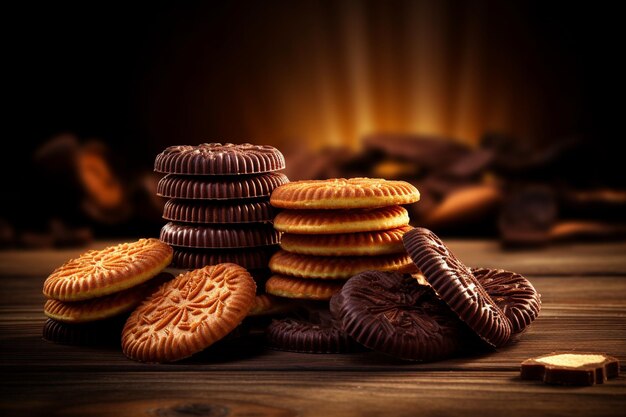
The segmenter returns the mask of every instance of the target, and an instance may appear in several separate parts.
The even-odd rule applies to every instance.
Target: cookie
[[[281,151],[271,146],[249,144],[215,143],[204,143],[196,146],[172,146],[167,148],[156,157],[154,168],[155,172],[191,175],[227,175],[254,174],[277,171],[285,168],[285,161]]]
[[[199,177],[167,175],[160,180],[157,185],[157,195],[163,197],[190,200],[226,200],[260,198],[268,198],[275,188],[288,182],[288,178],[282,173],[268,173],[259,175],[242,177],[232,176],[215,178],[211,177]]]
[[[331,210],[285,210],[278,213],[274,220],[274,226],[278,231],[296,234],[318,234],[351,233],[393,229],[408,225],[410,220],[407,210],[400,206],[389,206],[375,209]]]
[[[222,263],[235,263],[247,269],[254,269],[267,268],[270,259],[273,253],[277,251],[278,245],[239,249],[216,249],[206,250],[187,248],[174,248],[172,264],[173,267],[184,269],[197,269],[209,265],[214,265]]]
[[[260,223],[271,222],[275,215],[276,210],[270,205],[269,200],[247,201],[243,202],[239,201],[235,203],[218,203],[202,201],[176,200],[172,199],[166,202],[163,212],[163,218],[170,221],[188,223]]]
[[[338,257],[301,255],[280,250],[270,258],[269,268],[275,273],[304,278],[333,279],[347,279],[360,272],[367,270],[399,271],[404,272],[414,271],[415,267],[406,253],[375,256],[354,256]]]
[[[79,346],[115,346],[119,347],[121,336],[121,332],[125,322],[126,317],[123,316],[95,322],[80,324],[70,324],[64,323],[48,318],[44,324],[43,328],[42,335],[45,340],[59,344]]]
[[[61,301],[79,301],[109,295],[138,285],[154,277],[171,262],[173,251],[170,246],[156,239],[150,238],[131,243],[124,243],[101,250],[91,250],[57,268],[44,282],[43,293],[47,298],[55,299]]]
[[[493,300],[504,313],[511,323],[512,333],[517,333],[521,332],[534,321],[537,317],[541,308],[541,301],[540,296],[531,283],[521,275],[516,273],[498,269],[472,268],[472,272],[474,276]]]
[[[162,273],[149,281],[141,285],[116,293],[106,296],[83,301],[73,302],[63,302],[56,300],[48,299],[44,305],[44,314],[48,317],[56,321],[66,323],[86,323],[110,318],[131,310],[143,300],[151,291],[155,290],[159,285],[172,279],[172,275],[168,273]]]
[[[192,248],[242,248],[275,245],[279,243],[280,237],[280,233],[273,228],[271,224],[239,225],[192,225],[178,224],[170,222],[161,229],[160,240],[172,246]]]
[[[376,271],[368,271],[352,277],[343,287],[340,298],[335,299],[333,309],[341,318],[344,330],[359,343],[371,349],[400,359],[422,361],[433,361],[449,357],[459,350],[463,339],[463,324],[449,308],[446,304],[441,301],[430,287],[421,285],[411,275]]]
[[[269,347],[276,349],[304,353],[340,353],[354,351],[354,343],[343,330],[340,324],[327,313],[321,312],[310,312],[306,318],[288,318],[272,321],[266,332],[266,339]]]
[[[340,291],[345,281],[309,279],[302,279],[288,276],[274,275],[268,279],[265,285],[265,289],[267,293],[281,297],[298,299],[319,300],[328,300],[336,293]]]
[[[591,385],[604,383],[609,378],[619,377],[619,360],[603,353],[589,352],[555,352],[550,354],[526,360],[521,364],[521,379],[540,380],[548,384],[571,385]]]
[[[275,189],[271,196],[271,204],[276,207],[290,209],[344,209],[373,208],[413,203],[418,201],[420,197],[419,191],[412,185],[403,181],[388,181],[383,179],[361,178],[345,179],[312,180],[287,183]]]
[[[281,248],[289,252],[310,255],[332,256],[363,255],[379,255],[401,253],[405,252],[402,240],[403,233],[411,229],[410,225],[399,228],[383,231],[351,233],[320,235],[301,235],[286,233],[282,235],[280,244]]]
[[[422,228],[415,228],[405,234],[403,238],[405,247],[414,263],[424,275],[430,284],[437,293],[464,322],[484,340],[491,345],[497,347],[503,346],[508,341],[511,334],[511,323],[504,313],[486,292],[467,266],[460,261],[432,231]]]
[[[250,310],[247,317],[267,316],[279,314],[287,312],[293,308],[293,304],[288,300],[268,294],[260,294],[255,297],[255,302],[253,306]]]
[[[140,305],[130,316],[122,332],[122,348],[125,355],[131,359],[150,363],[171,362],[183,359],[206,348],[224,337],[240,324],[254,304],[256,286],[249,273],[243,268],[234,264],[221,264],[216,266],[209,266],[186,273],[163,285]]]

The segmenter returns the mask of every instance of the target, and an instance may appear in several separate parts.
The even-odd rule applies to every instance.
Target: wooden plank
[[[0,319],[0,369],[6,370],[14,368],[45,371],[64,369],[68,371],[100,371],[113,369],[125,371],[209,371],[232,370],[295,371],[299,370],[320,371],[330,370],[347,371],[360,370],[379,371],[394,370],[402,372],[417,370],[515,370],[524,359],[557,350],[604,351],[626,361],[626,308],[621,308],[612,312],[593,316],[583,308],[564,311],[554,308],[539,318],[519,339],[495,352],[488,349],[466,352],[459,358],[424,364],[398,361],[372,352],[365,353],[334,355],[317,355],[275,351],[262,348],[262,340],[255,340],[254,344],[223,352],[207,351],[174,365],[151,365],[138,363],[125,358],[119,348],[89,348],[57,345],[43,340],[40,333],[44,318],[19,317]]]
[[[459,258],[470,266],[507,269],[524,274],[537,275],[626,275],[626,242],[592,243],[572,243],[548,246],[544,248],[512,251],[503,250],[497,242],[490,240],[469,240],[449,239],[445,241]],[[77,256],[88,248],[78,249],[25,251],[21,250],[10,250],[0,251],[0,276],[38,276],[43,279],[53,270],[69,259]],[[116,243],[111,241],[93,242],[90,248],[97,249]]]
[[[512,415],[590,416],[619,416],[626,407],[626,378],[620,377],[601,386],[572,388],[546,385],[532,381],[520,381],[517,372],[433,372],[417,371],[404,373],[330,372],[300,372],[288,373],[262,372],[215,372],[207,374],[202,372],[134,373],[113,372],[85,373],[12,374],[0,384],[5,415],[48,415],[53,409],[58,416],[133,416],[150,415],[177,416],[187,415],[322,416],[353,416],[372,415],[409,416],[465,416],[472,415],[491,416]],[[76,387],[80,387],[80,395],[76,395]]]

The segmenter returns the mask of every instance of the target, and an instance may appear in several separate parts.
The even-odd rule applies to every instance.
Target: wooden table
[[[570,244],[530,251],[502,252],[494,241],[450,241],[450,247],[470,266],[500,267],[526,274],[542,294],[543,308],[539,318],[518,342],[494,352],[427,364],[403,363],[370,353],[343,355],[311,355],[256,349],[242,357],[237,355],[202,355],[178,364],[148,365],[127,360],[119,349],[85,348],[58,345],[44,341],[40,336],[43,322],[41,289],[43,281],[50,271],[82,250],[46,251],[0,251],[0,369],[2,373],[0,405],[0,415],[227,416],[316,416],[387,415],[391,416],[496,415],[516,416],[547,415],[622,415],[626,409],[626,376],[592,387],[558,387],[519,379],[519,364],[524,359],[555,350],[571,349],[607,352],[626,361],[626,243]],[[96,246],[101,247],[111,242],[101,242]]]

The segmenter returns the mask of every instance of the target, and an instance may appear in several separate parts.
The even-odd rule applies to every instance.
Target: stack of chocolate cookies
[[[341,289],[346,280],[358,273],[367,270],[417,272],[402,244],[402,235],[410,229],[408,212],[400,205],[413,203],[419,200],[419,191],[410,184],[402,181],[388,181],[383,179],[353,178],[293,182],[280,186],[272,193],[271,203],[274,207],[285,209],[275,217],[274,226],[277,231],[284,232],[281,242],[281,250],[273,255],[269,264],[272,274],[266,285],[266,292],[282,297],[313,300],[328,300]]]
[[[166,149],[155,158],[155,172],[168,174],[158,182],[157,195],[169,198],[164,209],[163,218],[170,221],[161,230],[160,239],[174,248],[172,266],[183,269],[195,269],[222,263],[235,263],[249,270],[256,279],[262,280],[267,277],[268,261],[279,243],[280,235],[272,226],[275,212],[269,201],[270,195],[275,188],[289,181],[284,174],[277,172],[285,168],[285,161],[281,152],[274,147],[248,144],[234,144],[206,143],[196,146],[173,146]]]

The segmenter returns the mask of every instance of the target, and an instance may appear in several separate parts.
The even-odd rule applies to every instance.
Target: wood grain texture
[[[626,405],[626,378],[622,376],[601,386],[578,388],[556,387],[519,379],[519,365],[522,360],[555,350],[569,349],[606,352],[625,362],[626,354],[626,243],[562,245],[531,252],[502,252],[494,241],[452,241],[451,247],[468,265],[505,268],[526,274],[542,295],[543,307],[539,319],[515,342],[497,351],[472,351],[450,360],[425,364],[402,362],[369,352],[346,355],[317,355],[272,351],[260,347],[260,342],[228,351],[210,350],[173,365],[147,365],[127,360],[118,348],[84,348],[52,344],[40,338],[43,322],[41,286],[47,274],[70,257],[77,255],[85,250],[0,252],[0,415],[72,415],[76,416],[207,415],[305,416],[408,415],[442,416],[503,415],[621,415]],[[114,242],[102,242],[95,245],[100,248]]]

